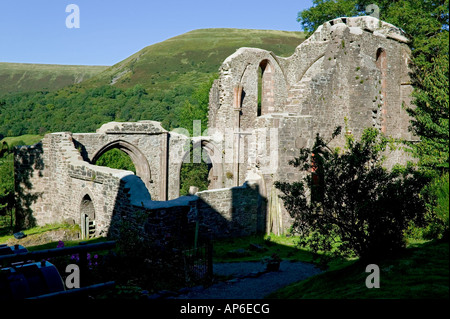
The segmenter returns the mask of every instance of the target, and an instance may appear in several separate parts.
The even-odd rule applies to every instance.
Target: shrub
[[[423,234],[425,239],[435,239],[448,238],[449,228],[449,174],[447,173],[434,179],[424,190],[424,192],[428,198],[427,203],[427,215],[428,225],[425,229]]]
[[[442,239],[447,240],[449,232],[449,173],[444,174],[433,178],[430,183],[423,188],[422,193],[426,207],[426,212],[424,218],[425,222],[423,227],[413,222],[411,222],[408,228],[405,232],[405,234],[408,238],[422,240],[438,240]]]
[[[13,155],[11,151],[12,147],[8,146],[7,142],[3,142],[0,146],[0,217],[12,211],[14,204],[14,168]]]
[[[413,169],[412,165],[395,167],[389,171],[382,166],[383,156],[391,141],[374,128],[365,129],[360,142],[356,142],[351,136],[347,136],[347,148],[342,152],[330,149],[321,137],[317,135],[315,143],[311,149],[305,148],[300,149],[300,156],[289,163],[306,173],[302,180],[292,183],[278,182],[274,184],[282,193],[281,197],[287,210],[294,219],[294,229],[301,234],[300,245],[309,247],[314,253],[325,252],[333,256],[369,258],[379,258],[394,253],[405,246],[403,233],[411,220],[422,225],[425,208],[420,192],[426,180]],[[333,133],[333,138],[340,134],[340,127]]]

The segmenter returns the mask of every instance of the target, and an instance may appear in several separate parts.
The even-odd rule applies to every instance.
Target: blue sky
[[[204,0],[165,0],[159,1],[145,0],[0,0],[0,62],[96,65],[112,65],[126,58],[132,54],[147,46],[195,29],[206,28],[238,28],[301,31],[300,25],[296,20],[298,11],[312,6],[312,0],[232,0],[228,1]],[[76,4],[80,10],[80,28],[66,28],[66,18],[71,13],[65,13],[68,4]]]

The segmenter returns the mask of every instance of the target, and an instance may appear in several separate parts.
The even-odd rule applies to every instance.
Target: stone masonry
[[[220,74],[210,93],[209,134],[225,137],[217,139],[216,144],[227,144],[226,135],[232,130],[235,135],[232,145],[235,159],[243,159],[224,163],[223,171],[233,177],[233,181],[227,180],[227,187],[239,185],[245,181],[252,181],[260,185],[261,194],[267,201],[267,232],[283,233],[291,223],[289,215],[285,212],[277,190],[273,186],[274,181],[294,181],[300,178],[299,171],[287,163],[298,154],[299,147],[312,146],[316,133],[328,140],[337,126],[341,126],[358,139],[365,128],[374,127],[391,137],[408,140],[414,139],[408,130],[409,120],[405,107],[411,104],[411,87],[408,64],[410,52],[407,39],[399,28],[372,17],[337,18],[324,24],[310,37],[297,47],[293,55],[284,59],[264,50],[251,48],[241,48],[225,60],[220,69]],[[402,151],[397,151],[388,157],[387,166],[406,161],[407,157]],[[334,142],[333,146],[344,146],[343,136]],[[262,73],[261,85],[258,82],[258,73]]]
[[[337,18],[324,24],[309,38],[299,45],[292,56],[285,58],[279,57],[268,51],[254,48],[240,48],[223,62],[210,93],[208,136],[192,138],[178,132],[167,132],[158,122],[144,121],[133,123],[106,123],[96,133],[76,134],[65,132],[48,134],[37,146],[19,148],[16,153],[16,190],[22,199],[18,210],[26,215],[27,220],[40,225],[58,221],[70,221],[80,224],[84,236],[89,236],[88,227],[93,227],[96,236],[114,233],[114,224],[137,211],[145,211],[151,216],[159,216],[158,222],[148,222],[155,233],[157,225],[163,228],[161,220],[167,219],[166,227],[181,224],[166,216],[178,216],[190,223],[197,223],[202,233],[212,237],[239,236],[263,232],[284,233],[292,223],[274,186],[274,181],[295,181],[301,177],[299,171],[287,163],[298,154],[299,147],[312,146],[316,133],[328,139],[337,126],[341,126],[358,139],[365,128],[374,127],[391,137],[409,140],[415,139],[408,130],[409,118],[404,108],[411,105],[411,86],[409,76],[409,55],[408,40],[399,28],[372,17]],[[179,197],[181,164],[188,159],[190,142],[211,161],[210,189],[188,196]],[[136,176],[131,172],[96,166],[95,162],[103,153],[116,147],[129,155],[136,167]],[[387,166],[407,161],[407,156],[399,150],[388,158]],[[341,136],[332,146],[343,146],[344,140]]]

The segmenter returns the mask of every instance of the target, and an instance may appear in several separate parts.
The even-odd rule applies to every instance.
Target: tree
[[[426,200],[427,210],[427,215],[426,217],[429,221],[424,229],[414,229],[412,230],[421,232],[419,238],[423,238],[432,240],[435,239],[442,239],[448,241],[449,235],[449,174],[445,172],[442,176],[438,176],[433,179],[431,183],[425,187],[422,193]]]
[[[213,83],[217,76],[217,75],[211,77],[208,81],[204,82],[197,87],[191,95],[190,99],[186,99],[183,106],[180,111],[179,122],[181,128],[187,129],[192,136],[193,132],[193,121],[197,120],[201,121],[202,130],[207,129],[208,121],[209,93]]]
[[[410,143],[414,154],[419,160],[419,165],[424,168],[436,170],[444,172],[449,170],[449,99],[448,66],[449,62],[448,55],[434,58],[431,66],[423,73],[423,79],[416,80],[416,89],[414,93],[416,108],[412,108],[408,110],[413,117],[412,124],[412,128],[416,135],[420,136],[420,141],[417,143]]]
[[[318,135],[312,148],[300,148],[300,156],[289,163],[304,172],[305,176],[302,180],[291,183],[277,181],[275,185],[282,193],[281,197],[288,212],[294,220],[293,229],[300,234],[300,245],[309,247],[316,253],[323,252],[333,256],[357,256],[363,259],[384,257],[403,248],[405,244],[403,233],[411,220],[419,224],[423,223],[425,208],[420,192],[427,180],[415,172],[411,166],[404,168],[398,166],[389,171],[383,167],[383,153],[389,149],[392,141],[373,128],[368,128],[364,132],[359,142],[347,135],[347,147],[343,150],[329,148],[328,144]],[[314,178],[310,171],[320,174],[319,178]],[[333,134],[333,138],[340,134],[340,128]]]
[[[14,202],[14,170],[13,155],[10,148],[6,142],[3,142],[0,149],[0,215],[4,215],[13,208]]]
[[[301,23],[305,32],[310,36],[319,26],[328,21],[334,19],[338,17],[346,17],[358,15],[357,6],[357,0],[313,0],[313,6],[298,13],[297,21]]]
[[[111,168],[131,171],[136,174],[136,170],[134,165],[130,157],[124,152],[118,149],[111,149],[100,156],[96,162],[96,165],[109,167]]]
[[[182,164],[180,172],[180,196],[188,195],[190,186],[197,186],[199,191],[207,190],[210,182],[209,178],[209,172],[211,168],[211,164],[205,162],[203,158],[199,159],[194,159],[195,155],[193,150],[193,146],[194,145],[190,144],[190,150],[189,157],[190,161]]]

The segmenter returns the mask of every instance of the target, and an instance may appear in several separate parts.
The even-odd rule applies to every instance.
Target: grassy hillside
[[[107,66],[95,66],[61,65],[39,64],[13,63],[8,63],[0,62],[0,95],[6,93],[12,93],[27,92],[41,90],[53,91],[72,84],[79,83],[92,77],[107,68]]]
[[[241,47],[256,47],[269,50],[280,56],[290,56],[304,39],[303,33],[264,30],[216,29],[203,29],[189,32],[145,48],[135,54],[85,81],[50,92],[43,91],[0,95],[0,138],[30,134],[44,135],[45,133],[58,131],[93,132],[104,123],[111,121],[128,121],[151,120],[160,121],[166,129],[181,127],[187,128],[192,127],[192,119],[206,120],[208,94],[211,83],[211,78],[217,75],[220,66],[227,57]]]
[[[27,145],[32,145],[39,142],[43,137],[44,136],[36,135],[32,135],[26,134],[28,135],[24,135],[15,137],[6,137],[0,140],[0,145],[4,142],[6,142],[10,147],[12,146]]]
[[[331,270],[308,279],[288,286],[271,294],[266,298],[275,299],[430,299],[449,299],[449,245],[446,241],[417,244],[409,248],[402,254],[393,258],[384,260],[378,263],[380,271],[380,288],[367,289],[365,282],[369,274],[365,272],[367,264],[357,261],[337,269]]]
[[[222,29],[200,29],[183,34],[145,48],[126,59],[109,68],[100,74],[85,82],[84,85],[93,86],[111,84],[121,88],[128,88],[138,84],[142,85],[146,90],[165,89],[170,89],[176,84],[186,84],[193,85],[201,83],[207,80],[210,74],[217,72],[224,59],[241,47],[255,47],[271,51],[280,56],[291,56],[296,48],[305,38],[302,32],[295,32],[264,30]]]

